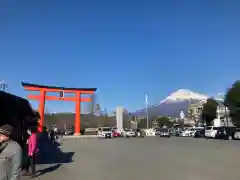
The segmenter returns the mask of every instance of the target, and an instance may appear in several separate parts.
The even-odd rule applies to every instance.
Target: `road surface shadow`
[[[69,163],[73,162],[72,158],[75,152],[64,152],[59,148],[59,144],[54,144],[49,140],[48,135],[47,133],[42,133],[38,135],[38,144],[39,152],[37,155],[36,160],[36,164],[58,164]]]
[[[44,175],[45,173],[49,173],[54,171],[58,169],[62,164],[55,164],[57,165],[53,165],[44,169],[37,171],[36,175],[37,173],[37,177]]]

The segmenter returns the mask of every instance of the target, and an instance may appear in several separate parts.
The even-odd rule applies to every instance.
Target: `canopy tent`
[[[35,111],[32,108],[28,100],[18,96],[2,91],[0,91],[0,126],[4,124],[9,124],[16,128],[16,131],[14,135],[17,139],[15,140],[20,140],[24,131],[30,126],[35,125],[39,118],[39,114]]]

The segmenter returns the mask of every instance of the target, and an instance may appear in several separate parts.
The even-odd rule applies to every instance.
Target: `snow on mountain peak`
[[[163,103],[167,102],[182,101],[191,100],[191,99],[203,101],[201,100],[207,100],[208,97],[202,94],[194,92],[190,90],[186,89],[180,89],[176,91],[171,94],[166,98],[160,102],[160,104]]]

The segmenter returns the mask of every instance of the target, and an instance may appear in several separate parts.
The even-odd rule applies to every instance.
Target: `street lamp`
[[[229,122],[228,121],[228,111],[227,106],[224,101],[223,99],[218,99],[218,101],[219,101],[223,104],[224,108],[224,117],[225,115],[224,119],[225,117],[224,122],[225,126],[228,127]],[[220,119],[220,107],[218,107],[217,111],[218,109],[217,114]],[[226,122],[225,124],[225,120],[226,118]]]

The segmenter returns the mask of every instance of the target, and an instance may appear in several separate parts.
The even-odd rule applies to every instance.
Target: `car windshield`
[[[102,131],[111,131],[111,128],[102,128]]]
[[[211,130],[212,128],[213,127],[210,126],[206,127],[206,130]]]
[[[168,129],[164,128],[160,129],[161,132],[168,132]]]

